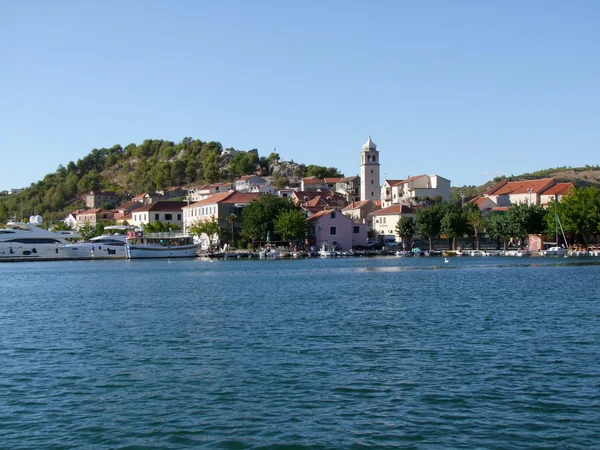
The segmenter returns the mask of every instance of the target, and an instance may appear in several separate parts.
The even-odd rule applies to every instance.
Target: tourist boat
[[[38,260],[51,260],[66,259],[60,253],[60,248],[70,243],[65,239],[81,237],[76,233],[68,230],[53,231],[45,230],[39,226],[42,222],[42,217],[38,215],[36,216],[31,216],[29,222],[9,222],[6,228],[0,229],[0,261],[7,261]]]
[[[403,251],[399,250],[395,252],[395,256],[400,257],[411,257],[414,255],[413,252],[406,250]]]
[[[185,233],[173,232],[151,233],[146,233],[141,230],[127,232],[127,242],[125,246],[126,256],[127,259],[160,258],[175,258],[196,257],[199,244],[194,243],[193,236]]]
[[[59,249],[59,254],[68,259],[124,259],[126,256],[125,246],[126,246],[126,234],[114,233],[116,234],[107,234],[92,238],[87,242],[69,244],[64,246]],[[131,227],[125,226],[108,226],[104,228],[105,232],[114,230],[122,233],[127,230],[131,230]]]

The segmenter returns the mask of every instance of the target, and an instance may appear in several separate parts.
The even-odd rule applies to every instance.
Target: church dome
[[[369,135],[368,140],[363,146],[363,150],[367,151],[370,150],[376,150],[377,147],[375,143],[373,143],[370,136]]]

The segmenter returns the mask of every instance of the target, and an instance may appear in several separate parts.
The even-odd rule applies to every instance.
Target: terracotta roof
[[[188,204],[187,203],[178,201],[157,201],[146,205],[136,210],[136,212],[151,211],[176,211],[181,209]]]
[[[396,186],[410,182],[422,177],[426,176],[428,175],[422,174],[421,175],[410,177],[404,180],[401,180],[392,185],[392,186]]]
[[[342,180],[344,178],[340,177],[327,177],[325,178],[324,179],[325,183],[335,183]]]
[[[311,221],[318,219],[332,212],[333,211],[335,211],[335,209],[325,209],[327,210],[320,211],[313,214],[308,220]]]
[[[197,202],[193,203],[188,206],[186,206],[186,208],[194,206],[211,205],[217,203],[218,203],[229,196],[233,194],[233,192],[224,192],[222,193],[217,193],[212,195]]]
[[[122,210],[131,210],[132,207],[137,207],[141,205],[141,202],[136,201],[132,200],[133,201],[128,201],[123,203],[120,205],[119,205],[117,209]]]
[[[493,207],[495,208],[491,208],[490,211],[506,211],[510,208],[508,207]]]
[[[543,195],[564,195],[570,191],[570,190],[575,188],[574,184],[571,182],[566,182],[562,183],[558,183],[552,186],[548,189],[541,194]]]
[[[382,209],[371,213],[368,215],[390,215],[407,214],[411,214],[415,212],[411,207],[404,205],[392,205]]]
[[[309,177],[307,178],[303,178],[302,181],[305,184],[323,184],[323,180],[315,177]]]
[[[193,203],[185,208],[207,205],[220,204],[244,203],[248,203],[256,199],[260,198],[261,194],[259,193],[250,193],[234,191],[228,191],[230,192],[217,193],[210,196],[197,202]]]
[[[355,209],[359,209],[369,203],[370,200],[363,200],[365,201],[351,202],[349,205],[342,209],[342,211],[350,211]]]
[[[387,183],[391,186],[393,186],[397,183],[403,180],[384,180],[384,184]]]
[[[498,195],[521,194],[533,193],[538,194],[543,192],[554,184],[555,184],[555,178],[543,178],[545,179],[527,180],[508,182],[505,179],[503,182],[487,191],[485,195]]]
[[[96,214],[102,211],[102,209],[100,208],[94,208],[96,209],[92,209],[81,211],[80,214]]]
[[[360,178],[357,176],[349,176],[351,177],[347,177],[343,178],[340,180],[338,181],[345,182],[350,182]]]

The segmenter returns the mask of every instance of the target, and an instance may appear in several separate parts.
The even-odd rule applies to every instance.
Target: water
[[[30,448],[287,448],[530,449],[585,449],[600,448],[600,260],[535,258],[452,258],[446,265],[441,258],[389,258],[286,261],[207,261],[200,260],[92,261],[0,264],[0,448]]]

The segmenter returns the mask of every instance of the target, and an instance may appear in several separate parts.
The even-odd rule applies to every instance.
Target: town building
[[[114,223],[114,212],[112,211],[104,210],[100,208],[93,208],[95,209],[82,210],[76,214],[76,227],[79,228],[84,225],[91,225],[93,226],[101,222],[107,222]]]
[[[376,144],[373,143],[370,136],[364,145],[361,153],[360,176],[360,201],[369,200],[375,201],[380,199],[380,170],[379,153]]]
[[[360,201],[360,187],[361,185],[359,176],[352,176],[343,178],[336,182],[335,191],[343,195],[347,202],[356,202]]]
[[[341,209],[345,207],[347,203],[344,197],[338,193],[327,190],[318,192],[310,191],[296,191],[292,193],[291,198],[295,205],[300,207],[307,212],[308,216],[320,211],[336,208]]]
[[[391,244],[399,241],[396,229],[396,227],[400,219],[404,217],[410,217],[414,218],[414,211],[412,207],[406,205],[398,204],[396,205],[392,205],[369,214],[371,224],[371,228],[374,232],[376,238],[383,244]]]
[[[347,216],[351,218],[354,222],[361,223],[368,223],[369,215],[379,209],[373,201],[369,200],[361,201],[353,202],[349,203],[346,207],[342,209],[342,213]]]
[[[106,203],[115,204],[119,202],[119,198],[114,192],[104,191],[95,192],[91,190],[85,197],[85,201],[86,207],[94,209],[99,208]]]
[[[213,195],[192,204],[183,207],[183,224],[184,231],[189,232],[190,228],[196,223],[200,221],[210,221],[214,217],[221,227],[228,230],[233,230],[234,233],[238,231],[241,224],[242,210],[253,200],[259,199],[261,194],[255,193],[244,193],[233,191]],[[215,243],[210,241],[211,237],[204,235],[199,238],[202,248],[206,248]],[[236,217],[235,221],[230,222],[232,216]]]
[[[573,183],[559,183],[553,178],[545,178],[543,179],[512,181],[504,180],[486,191],[483,195],[473,198],[469,202],[477,205],[481,211],[498,211],[507,210],[510,206],[523,203],[547,207],[550,202],[555,201],[560,202],[564,196],[570,192],[574,187]]]
[[[366,224],[355,223],[352,219],[346,216],[338,209],[332,209],[317,212],[307,219],[309,223],[309,239],[318,249],[324,244],[330,244],[339,246],[344,252],[358,246],[366,246],[368,229]]]
[[[383,208],[396,204],[404,204],[408,205],[415,204],[418,199],[439,197],[446,202],[450,202],[451,185],[451,181],[438,175],[424,175],[413,176],[403,180],[385,180],[381,188],[381,199]]]
[[[188,200],[191,202],[197,202],[209,197],[212,195],[219,193],[225,193],[233,190],[233,187],[231,183],[212,183],[214,184],[201,185],[203,186],[190,187],[188,191]]]
[[[241,177],[234,182],[234,190],[241,192],[246,192],[250,191],[254,188],[258,188],[259,186],[263,186],[267,183],[265,179],[257,175],[246,175]]]
[[[176,201],[157,201],[143,206],[133,211],[130,225],[138,227],[144,224],[153,224],[160,221],[165,224],[174,224],[181,228],[183,225],[183,213],[182,208],[188,204],[186,202]]]

